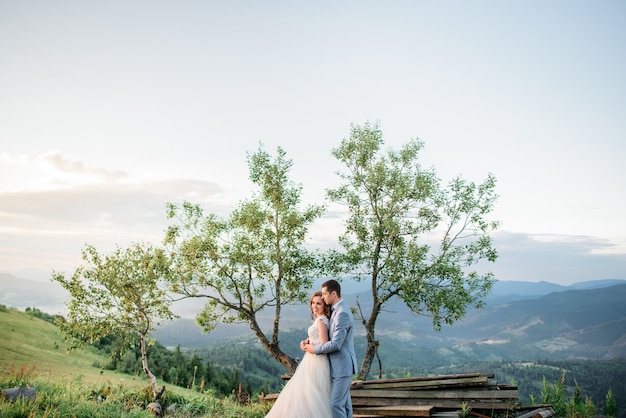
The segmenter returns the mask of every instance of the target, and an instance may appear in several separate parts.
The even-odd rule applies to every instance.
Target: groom
[[[350,310],[345,304],[341,296],[341,286],[336,280],[328,280],[322,284],[322,297],[327,305],[332,306],[332,313],[329,326],[329,341],[318,345],[307,344],[303,346],[304,350],[312,354],[327,354],[330,364],[330,373],[332,382],[331,397],[331,406],[333,418],[352,418],[352,404],[350,394],[350,388],[353,377],[357,369],[356,357],[353,344],[353,327],[354,319]]]

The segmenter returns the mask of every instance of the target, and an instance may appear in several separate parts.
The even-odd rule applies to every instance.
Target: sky
[[[340,184],[335,171],[342,169],[331,153],[350,132],[351,126],[377,122],[384,135],[385,149],[397,149],[416,137],[424,142],[419,164],[435,169],[444,183],[458,175],[479,183],[491,172],[497,179],[498,201],[492,215],[502,225],[492,237],[500,255],[495,264],[487,266],[499,280],[548,281],[561,284],[604,279],[626,279],[626,163],[626,3],[621,1],[533,0],[521,2],[483,1],[235,1],[0,1],[0,270],[26,279],[49,280],[52,270],[71,274],[81,263],[81,251],[88,243],[105,253],[134,242],[161,243],[167,224],[165,203],[188,200],[223,216],[255,190],[248,178],[246,155],[261,147],[272,154],[281,146],[293,162],[291,179],[303,188],[303,204],[324,204],[325,190]],[[330,213],[312,227],[308,245],[321,248],[332,245],[341,231],[341,222]]]

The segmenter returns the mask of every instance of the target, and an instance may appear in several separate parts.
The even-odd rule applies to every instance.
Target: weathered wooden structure
[[[355,418],[406,417],[449,417],[472,416],[485,418],[502,417],[529,418],[535,416],[546,418],[555,415],[549,405],[539,405],[528,407],[521,406],[517,387],[497,383],[493,374],[462,374],[365,381],[353,381],[351,388],[351,395]],[[274,401],[279,394],[272,394],[265,397],[267,401]]]
[[[478,413],[491,417],[502,415],[511,415],[511,411],[520,406],[518,388],[496,383],[493,375],[476,374],[471,374],[432,376],[398,379],[363,381],[355,381],[352,386],[351,393],[355,417],[388,416],[417,416],[428,417],[435,416],[439,413],[459,413],[463,411]]]

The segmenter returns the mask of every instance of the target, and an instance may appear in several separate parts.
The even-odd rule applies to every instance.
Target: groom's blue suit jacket
[[[356,372],[357,368],[356,356],[354,351],[353,334],[353,329],[354,319],[352,313],[342,300],[335,307],[331,316],[329,326],[329,341],[315,346],[315,354],[327,354],[330,362],[330,371],[331,377],[353,376]]]

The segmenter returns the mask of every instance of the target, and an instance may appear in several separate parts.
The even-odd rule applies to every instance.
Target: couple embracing
[[[353,341],[353,327],[354,319],[350,310],[341,297],[341,286],[336,280],[329,280],[322,284],[322,290],[314,293],[309,301],[314,323],[308,328],[308,338],[300,343],[300,348],[306,353],[289,382],[286,384],[266,418],[331,418],[349,418],[353,417],[350,393],[350,386],[357,367]]]

